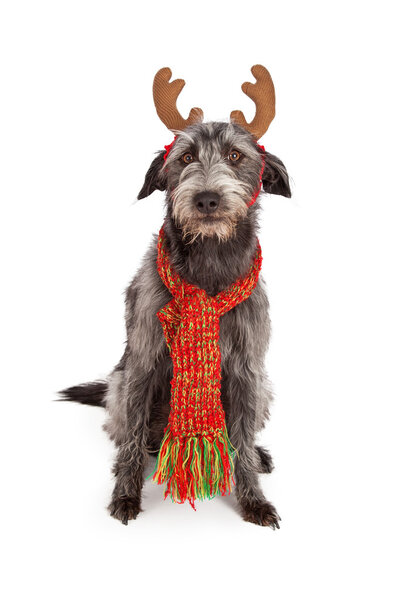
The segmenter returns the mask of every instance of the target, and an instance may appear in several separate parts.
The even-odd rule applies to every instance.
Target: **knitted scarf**
[[[194,509],[194,500],[229,494],[233,481],[233,461],[235,450],[229,441],[221,399],[221,355],[219,345],[219,320],[222,315],[249,297],[256,285],[261,267],[262,258],[259,243],[249,273],[215,296],[210,296],[202,289],[180,278],[170,264],[164,229],[160,229],[158,241],[157,267],[161,279],[174,298],[157,313],[173,363],[173,378],[171,382],[171,405],[168,423],[165,429],[158,456],[155,470],[152,475],[154,481],[165,486],[165,498],[169,495],[174,502],[182,503],[187,500]]]

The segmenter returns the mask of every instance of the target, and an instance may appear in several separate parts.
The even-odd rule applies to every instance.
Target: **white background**
[[[50,1],[22,2],[16,0],[0,3],[0,129],[2,300],[1,497],[2,586],[4,599],[172,598],[365,599],[398,599],[399,494],[397,489],[399,449],[399,229],[398,146],[399,142],[398,27],[394,1],[309,2],[156,2]],[[277,91],[277,115],[262,143],[285,162],[292,179],[293,199],[264,195],[260,239],[264,256],[263,272],[270,296],[273,337],[267,361],[276,396],[271,419],[262,437],[277,463],[273,475],[261,477],[264,490],[283,518],[280,532],[242,522],[233,497],[199,504],[197,511],[162,500],[162,489],[148,481],[144,487],[143,514],[126,528],[108,516],[113,448],[102,429],[103,410],[53,402],[57,389],[106,375],[121,356],[124,341],[123,294],[164,214],[162,193],[134,203],[153,155],[173,138],[156,116],[151,93],[153,74],[167,64],[188,82],[178,102],[183,115],[193,106],[202,106],[207,119],[227,119],[232,109],[242,109],[251,119],[253,104],[239,89],[242,82],[251,78],[250,67],[259,61],[270,69]]]

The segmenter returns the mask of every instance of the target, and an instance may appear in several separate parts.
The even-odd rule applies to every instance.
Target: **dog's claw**
[[[275,530],[280,528],[279,522],[281,519],[273,505],[266,501],[265,502],[253,503],[242,506],[242,514],[244,520],[261,526],[268,526]]]
[[[140,503],[137,499],[128,497],[124,497],[116,498],[110,503],[109,508],[110,515],[118,520],[120,520],[123,525],[128,525],[129,520],[136,519],[136,518],[141,510]]]

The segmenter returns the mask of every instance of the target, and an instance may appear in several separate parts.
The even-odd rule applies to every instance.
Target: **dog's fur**
[[[248,272],[255,252],[259,201],[247,207],[259,183],[263,152],[248,132],[234,124],[212,122],[192,125],[178,134],[166,161],[162,150],[154,159],[147,173],[139,199],[146,197],[157,189],[166,191],[166,217],[164,225],[171,263],[181,277],[205,289],[209,295],[214,295]],[[136,518],[140,510],[144,468],[149,454],[158,452],[170,409],[170,383],[172,376],[172,363],[156,312],[170,301],[171,296],[158,274],[156,265],[157,241],[155,236],[141,267],[126,291],[126,314],[127,344],[123,357],[106,382],[97,382],[67,389],[61,393],[63,398],[89,404],[106,406],[108,418],[105,428],[118,449],[114,470],[116,482],[109,508],[111,515],[125,523]],[[258,474],[272,472],[272,459],[266,450],[255,445],[255,435],[263,427],[271,398],[270,386],[264,368],[264,355],[267,349],[270,335],[269,306],[261,277],[252,295],[220,318],[220,344],[222,360],[221,396],[230,440],[239,453],[235,461],[236,496],[244,519],[262,525],[279,527],[279,517],[274,507],[265,498],[259,485]],[[286,169],[279,159],[265,151],[265,165],[262,177],[263,190],[270,193],[291,196]],[[217,193],[220,200],[217,210],[211,215],[200,213],[194,200],[197,194],[204,191]],[[230,162],[228,156],[233,148],[242,154],[237,164]],[[181,159],[186,152],[192,153],[194,161],[187,166]]]

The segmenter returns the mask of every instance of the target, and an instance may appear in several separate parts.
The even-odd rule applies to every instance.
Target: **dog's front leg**
[[[113,470],[116,480],[111,502],[108,508],[112,516],[127,525],[129,520],[135,519],[141,510],[141,493],[144,481],[144,469],[148,456],[146,447],[148,438],[151,403],[151,374],[139,373],[135,370],[126,383],[124,389],[125,400],[123,404],[126,408],[127,427],[126,440],[119,447]]]
[[[279,528],[279,522],[280,518],[274,506],[266,500],[259,483],[260,459],[259,453],[255,444],[255,436],[257,397],[257,385],[250,372],[246,378],[246,370],[244,367],[241,376],[229,375],[225,376],[223,389],[228,401],[227,422],[228,432],[231,442],[236,449],[234,478],[236,483],[235,489],[237,498],[244,520],[260,525]]]

